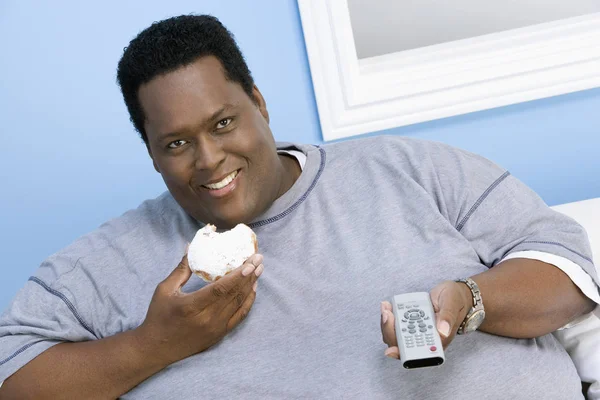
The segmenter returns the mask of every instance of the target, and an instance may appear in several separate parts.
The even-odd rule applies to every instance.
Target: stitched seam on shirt
[[[566,246],[562,244],[557,242],[543,241],[524,241],[519,244],[545,244],[558,246],[563,248],[578,256],[587,261],[593,264],[593,263],[592,259],[574,250],[573,250]]]
[[[504,179],[510,175],[510,172],[507,171],[502,175],[488,187],[484,193],[478,199],[458,225],[456,229],[460,232],[468,220],[471,216],[488,196]]]
[[[44,288],[45,290],[59,298],[64,302],[71,311],[80,324],[90,333],[95,337],[96,336],[90,327],[85,322],[74,306],[64,294],[58,291],[51,288],[43,281],[36,277],[32,276],[28,280],[36,283]]]
[[[277,221],[283,218],[288,215],[296,209],[309,195],[316,185],[324,169],[326,160],[326,153],[322,148],[317,147],[321,154],[321,161],[319,169],[312,183],[303,196],[287,209],[281,213],[273,217],[253,223],[249,224],[249,228],[254,228],[264,226]]]
[[[10,356],[9,357],[5,359],[0,361],[0,366],[4,365],[6,363],[14,358],[26,350],[39,342],[33,342],[35,343],[30,343],[26,345],[23,346]]]

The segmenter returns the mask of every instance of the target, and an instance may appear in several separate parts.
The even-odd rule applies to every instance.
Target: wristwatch
[[[462,282],[468,286],[472,294],[473,304],[471,308],[468,312],[465,318],[458,329],[457,334],[465,334],[477,330],[484,320],[485,316],[485,312],[481,295],[479,288],[475,281],[469,278],[455,280],[458,282]]]

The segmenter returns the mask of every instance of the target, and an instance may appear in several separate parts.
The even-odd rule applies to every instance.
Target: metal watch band
[[[468,312],[458,329],[457,334],[465,334],[464,329],[466,324],[474,313],[479,310],[483,310],[483,303],[480,291],[478,286],[474,280],[470,278],[465,278],[456,280],[456,282],[460,282],[464,283],[468,286],[470,290],[472,295],[472,299],[473,303],[471,308]]]

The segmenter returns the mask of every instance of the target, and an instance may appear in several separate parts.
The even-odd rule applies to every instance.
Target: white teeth
[[[237,175],[239,171],[235,171],[229,175],[222,180],[222,181],[212,184],[208,184],[204,185],[206,187],[212,190],[215,190],[220,189],[226,186],[233,181]]]

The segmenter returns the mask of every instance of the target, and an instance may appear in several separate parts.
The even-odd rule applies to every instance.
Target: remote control
[[[436,327],[435,316],[429,293],[425,292],[414,292],[394,296],[392,304],[395,320],[396,335],[402,364],[406,369],[410,369],[435,366],[441,365],[445,360],[442,343]]]

